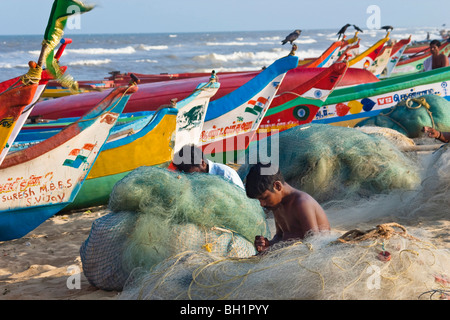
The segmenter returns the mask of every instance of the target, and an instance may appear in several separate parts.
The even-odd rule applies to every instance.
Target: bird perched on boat
[[[363,34],[363,30],[358,27],[359,26],[354,25],[353,26],[355,29],[356,30],[359,32],[362,32]]]
[[[380,28],[383,29],[387,31],[388,32],[391,30],[393,30],[393,27],[388,25],[384,26]]]
[[[283,46],[285,44],[288,42],[292,43],[291,44],[300,36],[301,32],[301,30],[295,30],[295,31],[289,34],[285,39],[281,41]]]
[[[338,40],[344,35],[348,27],[352,25],[350,24],[347,23],[347,24],[342,27],[338,32],[337,34],[338,36]]]

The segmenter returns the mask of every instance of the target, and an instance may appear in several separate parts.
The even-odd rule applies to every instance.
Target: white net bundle
[[[187,251],[174,256],[155,266],[152,270],[136,269],[130,277],[121,295],[121,299],[191,299],[195,300],[218,299],[406,299],[416,299],[422,294],[431,290],[444,290],[445,284],[441,280],[450,262],[448,252],[437,249],[429,243],[415,238],[404,232],[395,230],[387,240],[378,234],[361,241],[342,243],[337,239],[340,235],[332,233],[313,236],[304,241],[285,243],[263,255],[244,259],[219,257],[205,252]],[[382,261],[379,256],[381,252],[390,253],[390,261]]]

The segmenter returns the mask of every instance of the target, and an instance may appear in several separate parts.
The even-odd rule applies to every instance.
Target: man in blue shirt
[[[216,163],[206,159],[201,149],[193,145],[184,145],[174,156],[172,162],[176,169],[183,172],[188,173],[199,172],[212,174],[221,176],[227,180],[233,183],[245,191],[245,188],[241,179],[235,170],[224,164]]]

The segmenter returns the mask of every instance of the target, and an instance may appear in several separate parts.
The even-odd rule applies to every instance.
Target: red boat
[[[131,97],[123,113],[130,113],[144,111],[153,111],[159,108],[160,106],[170,104],[171,99],[176,99],[181,100],[187,97],[195,89],[199,82],[208,82],[210,74],[205,74],[198,77],[187,77],[188,74],[181,74],[178,80],[146,83],[140,79],[141,75],[136,74],[141,81],[140,90]],[[51,120],[65,118],[79,117],[88,111],[90,107],[103,99],[112,89],[108,89],[102,92],[90,92],[78,95],[67,96],[56,99],[44,101],[37,103],[30,116],[31,120],[46,119]],[[254,71],[250,72],[228,73],[219,74],[218,77],[221,84],[220,88],[211,101],[215,100],[220,98],[241,86],[261,72],[259,71]],[[288,72],[278,92],[281,93],[290,91],[322,72],[324,68],[310,68],[298,67]],[[367,70],[349,68],[339,85],[340,87],[375,82],[380,80]],[[170,77],[168,74],[163,76]]]

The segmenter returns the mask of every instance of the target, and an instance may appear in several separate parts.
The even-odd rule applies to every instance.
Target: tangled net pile
[[[378,226],[374,230],[362,231],[353,231],[342,236],[331,233],[313,236],[301,242],[284,243],[282,247],[275,247],[265,254],[244,259],[219,257],[210,253],[189,251],[178,254],[157,265],[151,270],[135,269],[127,282],[121,295],[121,299],[292,299],[416,299],[425,292],[443,290],[447,285],[444,275],[450,262],[448,253],[438,250],[431,245],[408,234],[402,226],[391,224]],[[390,252],[390,261],[380,260],[380,252]]]
[[[319,202],[346,198],[366,196],[390,191],[394,189],[414,189],[420,182],[420,169],[414,161],[405,155],[391,142],[382,135],[368,134],[356,129],[320,124],[307,124],[287,130],[263,140],[259,141],[257,146],[251,146],[246,156],[246,163],[240,167],[238,172],[242,179],[246,177],[253,159],[267,152],[276,150],[277,154],[267,157],[278,158],[280,169],[286,181],[294,187],[302,190],[310,194]],[[273,148],[271,144],[278,144],[279,149]]]
[[[80,252],[84,273],[91,284],[103,290],[121,290],[131,271],[138,267],[149,268],[173,255],[190,250],[209,252],[225,257],[247,257],[255,254],[253,242],[256,235],[270,235],[265,215],[257,200],[247,198],[245,192],[238,187],[218,176],[203,174],[183,174],[155,167],[139,167],[116,184],[111,194],[109,206],[111,212],[93,223],[89,237],[82,245]]]
[[[411,138],[416,138],[420,136],[423,127],[427,126],[435,128],[440,131],[450,131],[450,102],[444,98],[436,95],[426,95],[419,98],[412,98],[400,101],[397,105],[387,110],[382,112],[378,115],[364,120],[358,123],[356,127],[369,126],[376,126],[390,128],[395,130]]]
[[[89,237],[80,250],[85,275],[92,284],[104,290],[123,290],[120,299],[398,299],[434,299],[449,298],[449,250],[436,248],[428,240],[428,235],[419,227],[406,229],[402,225],[377,222],[377,227],[364,231],[354,230],[355,226],[393,218],[408,219],[415,216],[422,221],[428,216],[433,222],[438,217],[447,218],[450,204],[450,152],[447,147],[437,151],[423,167],[407,157],[381,134],[367,134],[356,129],[310,124],[280,133],[274,141],[279,144],[279,165],[288,182],[329,204],[326,212],[334,231],[311,236],[301,241],[279,243],[263,255],[255,255],[253,244],[254,236],[261,234],[269,236],[268,223],[258,201],[247,198],[242,190],[219,177],[202,174],[187,175],[151,167],[137,169],[117,184],[111,196],[110,207],[111,213],[95,221]],[[248,165],[243,165],[239,171],[244,179]],[[337,233],[336,229],[352,231]],[[334,201],[341,198],[349,201]]]

